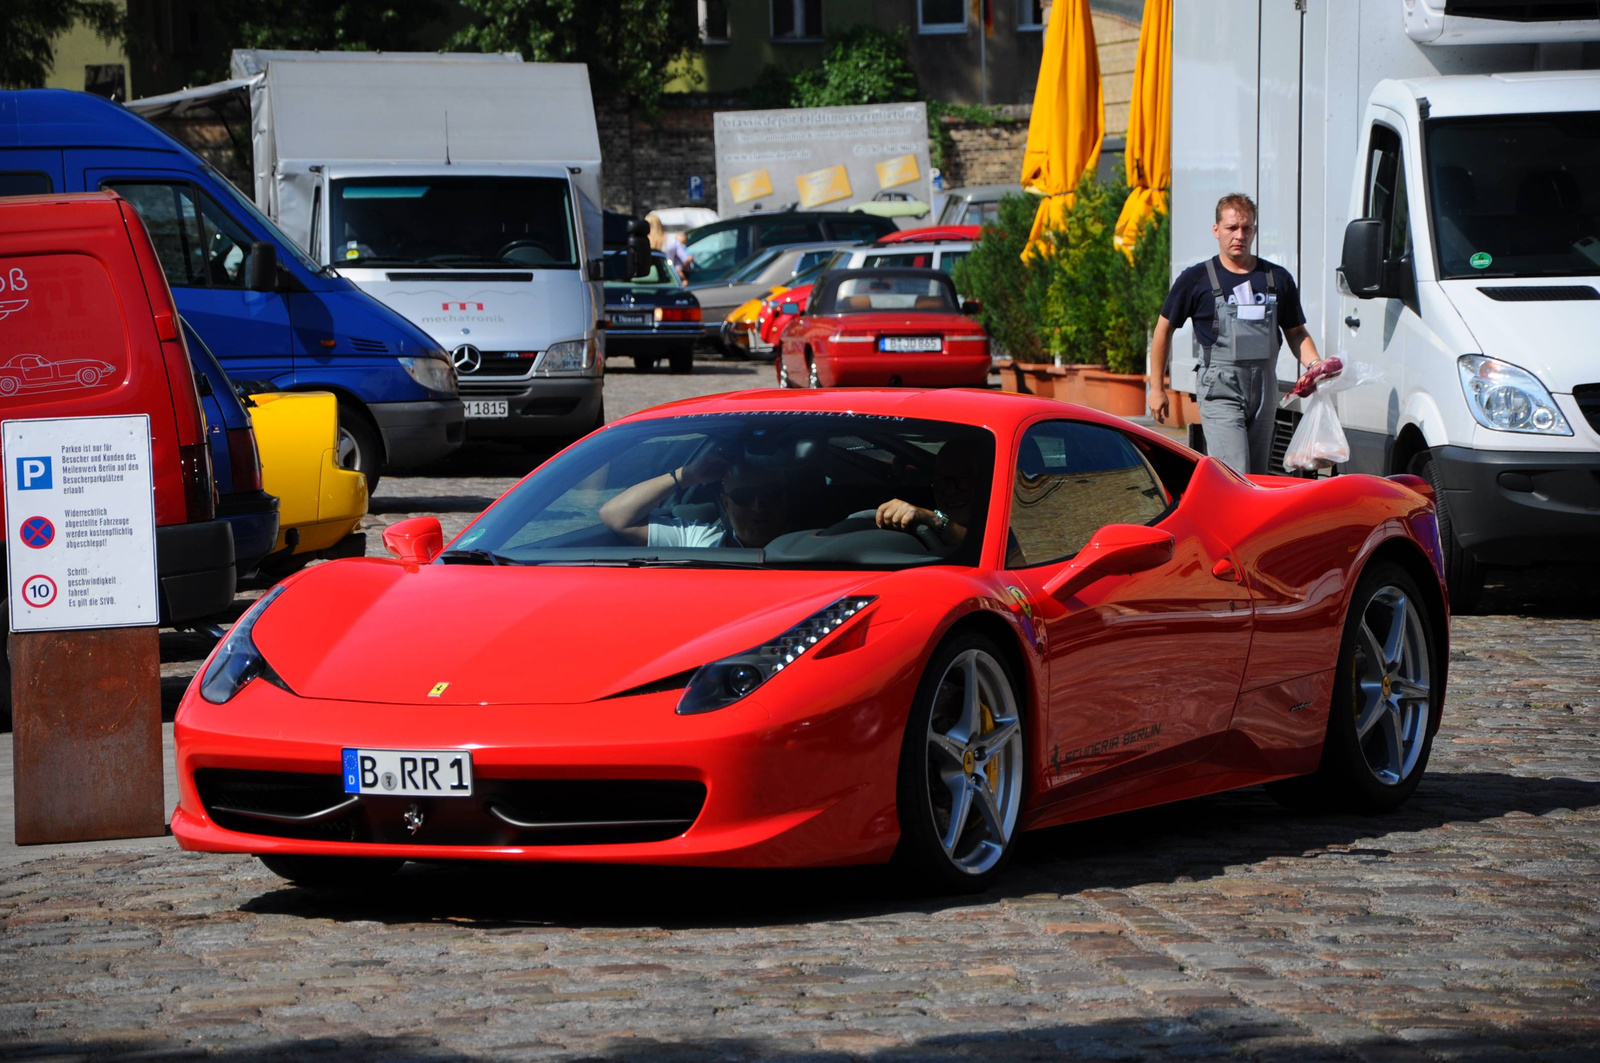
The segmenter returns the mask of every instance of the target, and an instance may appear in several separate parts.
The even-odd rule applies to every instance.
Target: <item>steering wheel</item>
[[[876,520],[878,509],[868,509],[851,513],[847,517],[826,529],[822,534],[827,535],[835,535],[878,527]],[[916,538],[929,553],[940,554],[945,552],[946,547],[933,527],[923,522],[918,522],[909,529],[885,528],[880,530],[902,532]],[[866,522],[866,527],[857,526],[858,522]]]
[[[512,251],[527,247],[535,248],[550,258],[551,253],[546,245],[539,241],[528,239],[519,239],[508,242],[496,252],[496,257],[504,258]]]

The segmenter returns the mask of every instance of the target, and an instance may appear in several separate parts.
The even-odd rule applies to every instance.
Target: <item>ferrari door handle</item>
[[[1237,567],[1231,559],[1224,558],[1217,561],[1211,571],[1214,578],[1231,582],[1238,582],[1240,577]]]
[[[1361,320],[1353,314],[1345,316],[1344,321],[1345,325],[1352,329],[1358,329],[1361,325]]]

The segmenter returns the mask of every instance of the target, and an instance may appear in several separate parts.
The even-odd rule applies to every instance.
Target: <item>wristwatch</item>
[[[949,516],[939,509],[932,510],[932,525],[935,529],[941,532],[948,528],[950,521]]]

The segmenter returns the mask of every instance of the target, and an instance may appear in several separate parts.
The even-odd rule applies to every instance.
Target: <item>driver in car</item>
[[[929,509],[895,498],[881,504],[876,513],[877,526],[913,533],[920,524],[929,527],[946,548],[954,551],[964,541],[975,506],[979,484],[982,479],[984,448],[973,440],[953,439],[940,448],[935,460],[934,489],[935,508]]]
[[[789,499],[787,485],[778,470],[746,461],[733,462],[713,448],[707,450],[684,465],[629,487],[602,505],[598,513],[605,526],[632,544],[668,547],[763,547],[789,529]],[[675,490],[720,480],[716,517],[703,519],[651,515],[653,510]]]

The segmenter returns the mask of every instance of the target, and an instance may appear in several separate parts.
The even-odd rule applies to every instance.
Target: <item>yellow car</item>
[[[280,529],[274,549],[265,562],[269,568],[292,558],[329,550],[355,531],[369,507],[365,475],[337,464],[337,398],[330,392],[269,392],[250,395],[254,405],[251,412],[262,469],[263,489],[280,499]]]
[[[752,351],[753,346],[759,343],[759,339],[753,335],[761,308],[765,301],[788,290],[785,286],[775,285],[762,295],[751,299],[731,311],[724,320],[722,327],[722,342],[725,350],[743,349],[747,353]]]

